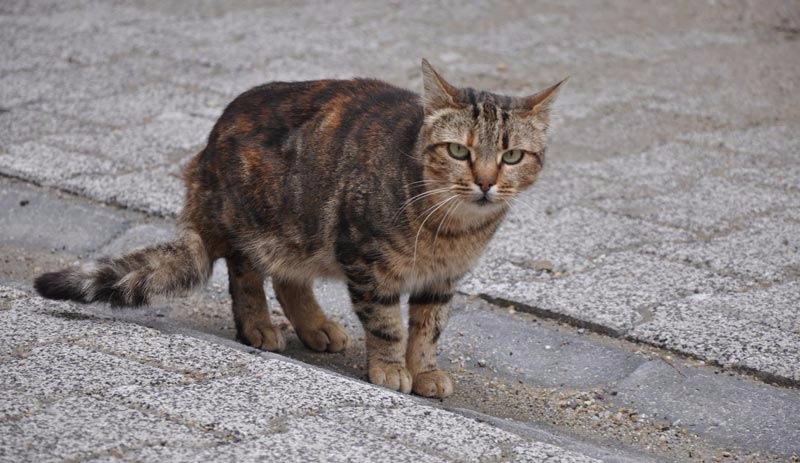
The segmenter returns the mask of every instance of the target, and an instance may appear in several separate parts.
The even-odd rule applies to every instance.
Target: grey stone
[[[19,144],[23,142],[36,140],[43,136],[61,133],[72,133],[80,131],[85,131],[99,130],[97,128],[70,118],[66,117],[18,108],[4,108],[6,111],[0,110],[0,146],[7,148],[13,144]]]
[[[575,453],[566,453],[562,450],[553,446],[536,442],[529,442],[522,445],[514,447],[511,451],[512,457],[512,461],[523,463],[537,463],[541,462],[554,463],[590,463],[602,461]]]
[[[569,206],[548,214],[542,214],[520,207],[507,219],[486,251],[483,259],[465,281],[465,287],[482,282],[487,285],[492,283],[488,279],[498,277],[505,281],[525,281],[535,279],[548,279],[551,274],[568,274],[583,271],[593,266],[594,259],[615,251],[633,248],[647,243],[677,241],[689,239],[694,235],[666,227],[581,206]],[[553,262],[553,270],[543,274],[534,264],[538,259]],[[492,271],[487,275],[487,269],[502,268],[502,276]]]
[[[677,261],[687,262],[700,266],[706,266],[718,272],[737,275],[769,281],[778,281],[796,277],[800,272],[800,224],[770,217],[755,220],[746,224],[744,229],[710,239],[685,243],[665,243],[657,245],[649,245],[642,248],[642,252],[651,253]]]
[[[24,390],[10,389],[0,389],[0,423],[10,419],[14,419],[29,415],[47,403],[35,394]]]
[[[744,185],[727,180],[709,177],[701,180],[692,186],[678,193],[648,198],[627,200],[615,199],[602,200],[597,202],[599,206],[607,210],[656,222],[708,233],[727,229],[739,222],[754,216],[795,204],[800,200],[800,194],[780,192],[751,185]]]
[[[569,122],[559,134],[572,144],[593,151],[596,157],[612,158],[621,154],[631,154],[640,153],[653,147],[675,140],[675,134],[694,130],[704,122],[700,116],[686,115],[679,117],[669,112],[644,108],[640,106],[628,107],[621,111],[615,104],[597,111],[607,112],[615,112],[615,118],[603,117],[587,117]]]
[[[274,419],[283,416],[301,416],[327,409],[351,405],[370,407],[394,407],[409,403],[408,398],[361,383],[278,360],[266,360],[251,368],[252,375],[229,377],[176,388],[131,388],[115,391],[115,397],[124,403],[156,410],[169,416],[181,416],[201,424],[209,429],[222,431],[242,437],[254,437],[268,432]]]
[[[91,351],[80,347],[62,344],[52,344],[33,348],[19,358],[0,363],[0,385],[3,389],[22,390],[35,390],[37,395],[43,398],[63,397],[77,393],[106,393],[120,387],[166,385],[172,385],[190,382],[189,376],[169,372],[113,356]],[[109,375],[109,370],[115,373]]]
[[[776,167],[741,167],[732,169],[727,172],[727,176],[731,178],[740,179],[756,184],[769,186],[786,189],[790,189],[795,191],[800,190],[800,167],[795,163],[790,164]]]
[[[764,290],[752,290],[748,293],[711,295],[703,294],[662,304],[655,308],[653,318],[637,326],[630,334],[637,339],[730,366],[744,367],[776,378],[795,382],[800,380],[800,335],[796,310],[798,304],[796,284],[792,283],[782,287],[778,286]]]
[[[796,390],[784,389],[766,385],[738,375],[716,374],[707,370],[682,368],[678,370],[665,362],[655,360],[646,363],[616,386],[617,395],[614,400],[621,405],[646,411],[649,416],[670,423],[680,420],[680,426],[698,434],[711,437],[722,445],[770,453],[788,458],[797,453],[800,440],[800,397]]]
[[[371,433],[389,437],[405,445],[428,449],[455,461],[477,461],[497,458],[502,455],[501,446],[522,442],[517,436],[471,419],[433,408],[420,406],[408,409],[404,408],[346,408],[327,413],[324,415],[335,422],[344,422],[349,427],[366,430]]]
[[[64,69],[40,68],[8,74],[0,79],[0,101],[9,107],[13,107],[35,102],[50,100],[83,100],[111,95],[146,83],[146,79],[139,75],[130,73],[118,66],[104,67],[83,67],[73,65]],[[69,88],[69,93],[63,90]]]
[[[69,180],[81,175],[98,175],[114,173],[117,169],[111,161],[93,156],[70,152],[36,142],[26,142],[21,144],[9,146],[6,153],[0,153],[0,165],[2,165],[2,173],[49,186],[68,187]]]
[[[14,421],[0,422],[0,461],[29,461],[52,462],[83,459],[107,452],[119,451],[136,446],[176,443],[192,445],[212,441],[215,437],[173,422],[135,410],[100,401],[91,397],[71,397],[49,404],[36,414]]]
[[[550,327],[539,326],[526,319],[516,316],[493,313],[485,305],[474,309],[453,314],[441,343],[440,362],[445,365],[466,356],[474,360],[465,362],[467,367],[475,369],[475,359],[482,358],[485,366],[505,377],[544,387],[589,388],[605,385],[625,377],[645,361],[644,357],[616,347],[603,345],[575,334],[569,329],[555,331]]]
[[[125,229],[129,225],[127,217],[113,210],[93,207],[81,202],[65,200],[54,200],[53,195],[26,184],[0,179],[0,208],[6,212],[0,216],[0,245],[13,246],[30,249],[50,249],[55,248],[76,254],[90,252],[99,248]]]
[[[79,152],[103,156],[108,159],[112,159],[117,166],[125,166],[130,169],[143,170],[165,164],[176,163],[187,154],[194,154],[201,149],[204,144],[212,125],[208,120],[189,116],[182,113],[163,113],[143,126],[107,131],[102,134],[65,134],[42,137],[40,142],[74,152]]]
[[[678,60],[672,59],[640,67],[635,77],[628,72],[623,75],[627,86],[635,83],[661,89],[666,98],[643,100],[646,106],[668,111],[680,116],[701,116],[704,123],[690,129],[681,135],[718,129],[722,126],[752,127],[754,122],[773,124],[787,115],[795,114],[787,97],[798,85],[792,76],[796,73],[796,66],[791,60],[793,49],[791,41],[779,40],[771,44],[751,39],[748,43],[699,49],[682,54]],[[770,74],[780,85],[757,81],[764,71],[763,62],[771,62]],[[745,87],[738,85],[720,85],[719,75],[737,76],[737,82],[749,82]],[[720,8],[714,13],[718,19],[724,16]],[[759,57],[759,59],[743,59],[744,56]],[[766,8],[767,12],[778,9]],[[707,28],[705,17],[703,29]],[[730,18],[731,24],[737,20]]]
[[[83,101],[47,101],[31,105],[33,109],[69,116],[90,123],[119,127],[145,123],[160,115],[180,112],[192,115],[219,115],[227,101],[216,94],[189,91],[174,85],[155,84],[140,87],[130,92],[117,94],[106,97]]]
[[[687,49],[712,45],[741,45],[748,40],[740,34],[721,33],[697,30],[676,32],[669,34],[647,35],[620,35],[600,41],[591,39],[577,44],[578,48],[584,48],[594,53],[607,54],[634,60],[657,61],[671,54],[675,54]]]
[[[163,166],[141,171],[137,171],[116,176],[102,175],[78,175],[63,182],[66,189],[101,201],[114,203],[129,208],[163,216],[176,216],[182,208],[183,196],[185,192],[184,183],[178,172],[180,169],[176,166]]]
[[[704,177],[722,172],[726,169],[748,165],[764,167],[763,161],[756,156],[721,150],[717,147],[698,146],[680,142],[670,142],[652,148],[637,154],[611,157],[603,160],[572,164],[568,168],[580,174],[598,176],[610,182],[621,183],[620,188],[627,188],[634,191],[646,192],[650,196],[674,192],[688,186]]]
[[[142,336],[150,336],[155,332],[151,329],[135,325],[123,325],[111,323],[111,319],[93,313],[91,309],[71,304],[46,300],[41,298],[32,298],[27,297],[19,297],[11,302],[11,308],[0,313],[0,318],[3,322],[0,326],[0,332],[3,341],[0,345],[0,355],[7,356],[19,349],[26,349],[36,346],[55,342],[76,340],[86,336],[121,334],[131,337]]]
[[[177,334],[145,337],[139,336],[132,338],[128,335],[113,334],[94,336],[77,340],[75,344],[84,347],[162,369],[187,375],[198,380],[202,380],[245,373],[256,363],[255,357],[241,352],[224,349],[196,339]]]
[[[503,300],[519,302],[542,312],[557,316],[562,315],[608,328],[620,334],[626,332],[643,318],[643,311],[660,302],[699,293],[740,290],[748,286],[740,281],[683,265],[666,261],[634,252],[627,251],[612,254],[596,261],[596,266],[587,271],[545,281],[529,279],[506,278],[510,264],[482,269],[481,283],[463,284],[462,290],[472,293],[479,293]]]
[[[276,431],[264,437],[253,439],[231,444],[214,446],[206,449],[189,449],[182,447],[150,447],[124,455],[120,458],[106,458],[90,461],[94,463],[120,461],[159,461],[182,462],[211,461],[249,462],[278,461],[295,461],[299,462],[314,461],[337,462],[404,462],[413,463],[421,461],[440,462],[448,461],[411,446],[403,445],[388,437],[377,437],[362,429],[356,429],[340,426],[337,422],[320,417],[309,417],[282,421],[276,424]]]
[[[731,150],[759,155],[777,160],[796,161],[796,157],[800,151],[800,144],[796,136],[796,127],[781,123],[761,125],[756,127],[734,130],[720,130],[709,132],[682,134],[681,139],[709,146],[723,146]]]

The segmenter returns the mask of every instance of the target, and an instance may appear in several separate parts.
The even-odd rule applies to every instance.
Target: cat
[[[37,276],[34,287],[43,297],[84,302],[102,301],[117,306],[144,306],[154,295],[176,295],[205,284],[218,257],[226,259],[237,337],[243,343],[268,351],[284,350],[283,332],[271,323],[263,282],[268,275],[284,312],[303,344],[316,351],[340,352],[350,344],[350,337],[340,324],[327,318],[312,294],[312,282],[319,277],[345,280],[355,312],[364,327],[369,381],[375,384],[428,397],[444,398],[453,393],[452,381],[436,364],[436,345],[446,323],[456,283],[474,264],[508,212],[510,200],[535,182],[544,164],[551,105],[563,81],[529,97],[511,97],[450,85],[423,59],[423,96],[374,79],[272,82],[244,92],[226,108],[209,135],[207,146],[190,161],[185,171],[186,195],[175,241]],[[401,322],[400,293],[410,293],[408,331]]]

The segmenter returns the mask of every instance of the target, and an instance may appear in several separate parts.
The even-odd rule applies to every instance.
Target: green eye
[[[510,150],[503,153],[502,157],[502,161],[506,164],[510,165],[519,163],[522,159],[524,155],[525,151],[518,149],[513,149],[515,150]]]
[[[454,158],[458,160],[464,160],[470,157],[470,153],[469,149],[465,146],[460,144],[454,143],[450,143],[448,146],[448,151],[450,155]]]

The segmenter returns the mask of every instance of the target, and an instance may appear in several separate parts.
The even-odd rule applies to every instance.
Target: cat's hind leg
[[[285,342],[282,332],[272,324],[264,288],[264,274],[254,266],[248,258],[240,253],[234,253],[226,257],[229,276],[229,289],[232,299],[232,309],[237,332],[237,338],[245,344],[267,351],[283,351],[285,347]]]
[[[318,303],[313,293],[311,281],[303,282],[285,280],[273,277],[272,282],[278,299],[287,317],[292,324],[298,336],[305,346],[313,350],[321,352],[342,352],[349,344],[351,338],[340,324],[327,318]]]

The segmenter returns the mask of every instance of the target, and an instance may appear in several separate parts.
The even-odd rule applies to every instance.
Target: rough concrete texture
[[[800,439],[800,405],[795,394],[773,388],[767,395],[759,384],[743,378],[725,375],[726,379],[721,381],[719,372],[690,368],[684,368],[657,361],[651,361],[642,365],[632,374],[616,385],[616,400],[622,403],[631,404],[653,416],[670,423],[677,422],[682,426],[713,437],[730,445],[742,446],[741,436],[749,435],[747,445],[752,449],[788,455],[797,452]],[[715,407],[707,407],[709,395],[715,397]],[[653,394],[652,389],[657,389],[659,393]]]
[[[130,461],[257,461],[281,459],[289,461],[485,461],[511,461],[518,446],[530,455],[548,456],[565,461],[599,461],[586,456],[509,432],[503,429],[427,405],[402,394],[284,360],[255,355],[179,335],[173,335],[93,315],[92,309],[30,297],[9,287],[0,287],[3,350],[14,350],[0,365],[0,461]],[[8,337],[10,332],[23,329],[29,334],[25,341]],[[39,323],[24,326],[15,321],[37,317]],[[52,337],[54,325],[62,326],[60,337]],[[95,324],[94,329],[86,329],[85,323]],[[136,339],[131,343],[122,340],[126,337]]]

